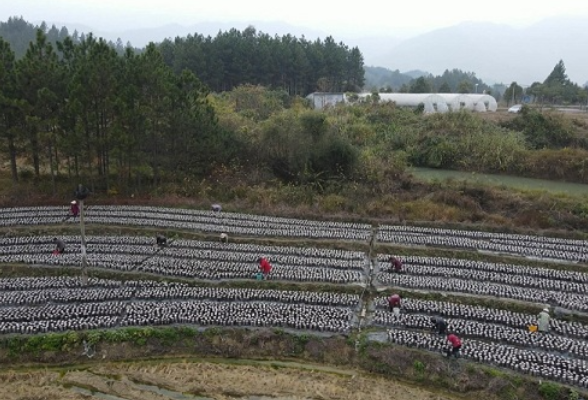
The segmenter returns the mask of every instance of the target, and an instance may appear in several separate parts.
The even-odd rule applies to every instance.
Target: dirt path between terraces
[[[303,364],[272,362],[252,362],[237,361],[233,363],[185,360],[176,362],[164,361],[145,361],[122,363],[106,363],[84,367],[80,366],[71,368],[23,370],[0,370],[0,388],[3,400],[41,399],[50,400],[106,399],[111,400],[162,400],[241,399],[254,400],[269,399],[292,400],[304,399],[405,400],[455,400],[451,397],[431,392],[379,377],[366,375],[357,371]]]

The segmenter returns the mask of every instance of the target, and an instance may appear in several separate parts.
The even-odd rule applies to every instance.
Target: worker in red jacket
[[[272,267],[268,260],[264,257],[260,257],[258,260],[259,264],[259,268],[261,272],[263,275],[263,279],[268,279],[268,277],[271,271]]]
[[[70,204],[70,215],[75,218],[79,215],[79,206],[76,200],[72,200]]]
[[[461,347],[462,344],[460,339],[454,334],[450,334],[448,335],[447,336],[447,341],[450,346],[446,353],[447,357],[449,357],[453,355],[455,358],[459,358],[459,351]]]
[[[394,308],[400,308],[401,306],[401,299],[399,295],[397,294],[393,294],[393,295],[389,297],[388,301],[389,307],[389,311],[393,312]]]
[[[397,258],[393,256],[392,255],[389,259],[390,265],[389,271],[392,272],[400,273],[402,270],[403,265],[400,259]]]

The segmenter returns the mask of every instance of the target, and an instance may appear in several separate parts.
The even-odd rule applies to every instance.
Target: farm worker
[[[442,335],[446,334],[448,324],[447,323],[442,317],[436,317],[434,316],[430,318],[432,325],[433,323],[432,330],[434,331],[438,334]]]
[[[390,265],[391,263],[389,271],[392,272],[400,273],[402,271],[402,267],[403,265],[400,259],[397,258],[393,256],[392,255],[389,259]]]
[[[55,243],[56,247],[54,251],[53,250],[53,254],[63,254],[65,251],[65,242],[61,239],[53,238],[53,242]]]
[[[72,200],[70,204],[70,215],[74,217],[74,218],[78,216],[80,211],[79,206],[76,200]]]
[[[460,339],[454,334],[450,334],[448,335],[447,336],[447,342],[450,346],[446,353],[447,357],[449,357],[453,355],[455,358],[459,358],[459,351],[461,347],[462,344]]]
[[[165,246],[167,243],[167,238],[164,236],[160,234],[157,234],[156,239],[156,244],[161,247]]]
[[[226,233],[221,233],[220,236],[220,241],[224,243],[228,243],[228,234]]]
[[[389,308],[390,311],[394,311],[395,307],[399,309],[401,305],[401,299],[399,295],[398,294],[394,294],[390,296],[388,300]]]
[[[549,309],[545,308],[539,313],[537,321],[537,328],[539,332],[544,333],[549,333],[550,327],[550,320]]]
[[[272,267],[271,265],[266,258],[262,257],[261,256],[258,260],[259,264],[259,268],[261,272],[263,275],[264,279],[267,279],[271,271]]]

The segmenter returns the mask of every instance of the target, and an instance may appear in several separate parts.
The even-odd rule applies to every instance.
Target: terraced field
[[[214,237],[228,232],[230,242],[173,238],[165,248],[155,247],[153,236],[89,235],[85,251],[91,271],[108,272],[113,279],[90,277],[87,287],[78,276],[56,276],[54,271],[61,267],[74,268],[80,265],[81,237],[73,235],[62,237],[68,246],[65,255],[51,255],[53,234],[31,235],[22,227],[35,227],[49,232],[52,228],[75,227],[78,221],[64,218],[67,208],[51,207],[0,209],[0,223],[8,233],[0,240],[0,264],[24,265],[48,271],[43,275],[0,278],[0,335],[29,335],[42,333],[153,326],[236,327],[284,329],[305,334],[350,336],[369,328],[368,338],[439,353],[445,344],[445,338],[430,333],[430,316],[444,315],[451,330],[463,338],[462,357],[471,362],[487,364],[581,388],[588,388],[588,327],[581,318],[588,310],[588,274],[582,270],[588,259],[588,241],[521,235],[388,225],[375,227],[365,224],[319,221],[196,210],[127,206],[91,206],[86,213],[87,226],[110,225],[204,234]],[[537,319],[534,313],[476,304],[476,299],[515,302],[529,309],[552,308],[551,334],[544,336],[529,334],[527,327]],[[414,255],[402,256],[405,274],[387,273],[388,254],[375,254],[376,245],[414,249]],[[239,283],[254,281],[259,256],[267,257],[274,267],[267,288],[233,287]],[[479,259],[422,256],[422,247],[471,252]],[[386,295],[399,290],[404,293],[403,312],[397,316],[386,309]],[[479,261],[485,254],[506,255],[512,262]],[[260,244],[259,239],[280,238],[285,245]],[[423,299],[423,295],[451,296],[451,301]],[[333,244],[344,242],[359,250],[339,250]],[[314,291],[311,285],[328,285],[329,291]]]

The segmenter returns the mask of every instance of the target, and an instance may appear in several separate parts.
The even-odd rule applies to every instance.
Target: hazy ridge
[[[64,22],[47,22],[59,27],[66,26],[71,33],[75,28],[80,32],[92,32],[97,36],[114,41],[121,37],[123,43],[129,42],[136,47],[142,47],[151,41],[160,42],[167,38],[184,37],[190,34],[198,34],[214,36],[220,31],[226,31],[232,28],[242,30],[251,25],[261,32],[279,36],[289,34],[309,40],[323,39],[330,34],[338,42],[342,42],[351,47],[357,46],[363,53],[366,66],[377,66],[400,71],[423,70],[436,75],[455,68],[472,73],[489,84],[516,82],[524,86],[545,79],[560,60],[564,61],[568,77],[580,86],[588,82],[588,54],[585,50],[588,46],[588,18],[554,17],[525,28],[515,28],[501,24],[468,22],[446,28],[438,29],[406,38],[394,34],[362,37],[349,37],[316,29],[296,26],[280,22],[205,22],[187,26],[172,24],[146,29],[135,29],[117,32],[96,30],[90,27]]]

